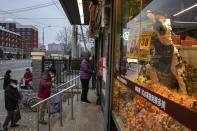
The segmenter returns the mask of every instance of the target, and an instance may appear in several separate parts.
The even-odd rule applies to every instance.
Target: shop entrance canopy
[[[89,7],[90,1],[88,0],[60,0],[60,2],[72,26],[73,25],[88,25],[89,23],[90,15],[89,11]]]

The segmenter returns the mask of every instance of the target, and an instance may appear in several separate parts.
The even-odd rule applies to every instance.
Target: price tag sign
[[[151,38],[151,33],[149,32],[145,32],[147,33],[142,33],[140,36],[140,49],[150,50]]]
[[[132,58],[142,60],[149,60],[150,58],[150,51],[151,37],[152,33],[150,32],[145,32],[143,33],[134,35],[130,35],[130,37],[127,44],[127,58]]]

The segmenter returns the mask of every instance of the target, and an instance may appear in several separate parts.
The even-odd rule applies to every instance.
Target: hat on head
[[[26,71],[30,71],[30,68],[27,68]]]
[[[6,73],[6,75],[10,75],[11,71],[12,70],[7,70]]]
[[[10,83],[14,83],[16,86],[18,83],[18,81],[16,80],[11,79]]]
[[[52,72],[55,76],[56,72],[54,65],[50,64],[50,65],[46,67],[46,72]]]

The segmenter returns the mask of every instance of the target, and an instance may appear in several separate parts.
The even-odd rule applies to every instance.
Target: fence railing
[[[39,102],[32,106],[32,108],[37,108],[37,131],[39,131],[39,117],[40,109],[40,105],[46,102],[48,103],[48,130],[51,131],[51,123],[50,119],[51,121],[50,116],[51,118],[50,111],[50,105],[49,101],[57,96],[60,96],[60,119],[59,117],[60,121],[60,126],[63,126],[62,115],[63,110],[62,105],[62,97],[63,93],[67,92],[67,91],[71,90],[71,117],[72,121],[74,118],[73,103],[74,91],[74,87],[78,86],[77,85],[78,80],[80,77],[78,76],[74,78],[65,83],[58,86],[58,88],[61,88],[65,86],[69,83],[73,82],[74,80],[74,84],[70,86],[65,89],[63,89],[57,93]],[[77,102],[78,100],[78,93],[77,94]],[[75,89],[77,89],[77,93],[78,92],[78,88]],[[69,99],[68,97],[68,101],[69,103]]]
[[[77,75],[79,74],[80,67],[81,61],[82,60],[66,60],[60,59],[62,60],[54,59],[47,59],[43,58],[42,65],[42,69],[43,73],[49,66],[52,66],[56,71],[56,76],[55,83],[59,84],[60,83],[64,83],[68,80],[66,79],[71,79],[67,77],[72,77],[72,78]],[[64,73],[62,72],[66,71],[66,73]]]

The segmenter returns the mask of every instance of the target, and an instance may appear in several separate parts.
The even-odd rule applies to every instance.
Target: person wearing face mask
[[[11,80],[9,85],[6,87],[5,92],[5,107],[7,111],[7,116],[3,125],[3,129],[6,131],[8,130],[8,125],[11,120],[11,127],[15,127],[19,126],[18,124],[14,123],[13,117],[14,115],[14,111],[17,107],[17,105],[20,99],[20,97],[17,87],[17,80]]]
[[[27,68],[25,73],[24,76],[25,82],[25,86],[31,86],[32,78],[32,74],[29,68]]]
[[[81,62],[80,71],[80,78],[82,85],[82,91],[81,98],[81,102],[90,103],[91,103],[87,98],[89,87],[89,81],[91,77],[93,72],[91,68],[90,62],[92,59],[91,55],[88,51],[87,53],[85,53],[83,61]]]
[[[51,89],[52,85],[55,86],[54,82],[53,84],[52,81],[52,77],[55,75],[56,71],[53,66],[51,67],[49,67],[46,72],[43,72],[40,79],[39,85],[38,92],[37,96],[42,100],[46,99],[46,98],[50,97],[51,93]],[[45,112],[47,108],[47,102],[44,102],[40,107],[40,116],[39,123],[42,124],[47,124],[45,120],[44,121]]]

